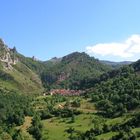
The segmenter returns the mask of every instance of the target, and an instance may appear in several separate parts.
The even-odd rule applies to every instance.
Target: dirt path
[[[19,126],[18,129],[20,129],[25,140],[34,140],[32,136],[32,134],[31,136],[28,132],[28,129],[31,125],[32,119],[33,118],[28,116],[26,117],[25,118],[25,123],[24,121],[23,125]]]

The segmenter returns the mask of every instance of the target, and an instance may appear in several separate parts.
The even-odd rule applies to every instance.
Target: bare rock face
[[[68,77],[69,79],[70,73],[68,73],[62,72],[58,77],[58,81],[56,82],[61,82],[67,79]]]
[[[2,39],[0,39],[0,45],[1,47],[5,47],[3,46],[4,44],[4,43]]]
[[[4,63],[3,67],[4,65],[4,68],[12,70],[10,69],[12,69],[12,65],[14,65],[18,62],[18,58],[16,58],[15,53],[17,52],[14,51],[15,49],[16,48],[12,49],[8,48],[4,43],[2,39],[0,39],[0,61]]]

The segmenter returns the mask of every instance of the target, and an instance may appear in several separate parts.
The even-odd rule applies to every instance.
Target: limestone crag
[[[4,63],[4,65],[3,65],[5,68],[12,69],[12,65],[15,65],[18,61],[18,59],[15,55],[16,51],[15,53],[15,49],[11,49],[6,46],[2,40],[1,38],[0,41],[0,61]]]

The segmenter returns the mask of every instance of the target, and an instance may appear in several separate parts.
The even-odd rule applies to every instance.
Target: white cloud
[[[124,41],[119,43],[115,42],[109,43],[102,43],[94,45],[88,46],[86,47],[86,51],[88,54],[95,55],[104,56],[102,57],[107,56],[118,57],[126,59],[130,59],[129,60],[134,58],[136,54],[137,55],[140,55],[140,35],[133,35],[131,36],[127,39]]]

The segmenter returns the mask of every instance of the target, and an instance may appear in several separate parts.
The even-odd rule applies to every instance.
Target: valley
[[[76,140],[136,140],[140,140],[140,60],[133,62],[124,62],[120,63],[101,61],[84,53],[76,52],[72,53],[61,58],[56,58],[46,61],[40,61],[33,58],[26,57],[15,50],[17,48],[11,49],[0,39],[0,116],[0,140]]]
[[[134,126],[131,129],[129,127],[131,127],[131,123],[134,118],[138,115],[140,110],[135,111],[137,112],[133,112],[125,113],[125,114],[121,116],[108,118],[109,117],[103,117],[103,116],[99,114],[94,102],[91,102],[91,99],[83,96],[81,97],[61,97],[61,95],[52,95],[54,96],[47,95],[46,97],[42,96],[37,97],[35,101],[33,102],[33,106],[40,115],[41,119],[40,121],[42,124],[42,139],[54,140],[65,139],[63,140],[73,139],[77,140],[78,139],[90,139],[105,140],[109,140],[123,132],[123,136],[127,137],[129,138],[131,134],[133,136],[131,137],[137,136],[140,130],[139,126]],[[72,104],[76,101],[80,101],[80,105],[77,106],[77,104]],[[53,102],[53,107],[50,107],[50,102]],[[129,125],[125,128],[124,124],[125,124]],[[28,128],[26,131],[27,135],[28,133]],[[25,121],[25,123],[30,121]],[[129,129],[131,130],[125,130],[125,129]],[[27,125],[24,126],[21,130]],[[72,112],[69,110],[73,110]],[[78,112],[75,111],[77,110]],[[129,133],[128,135],[126,134]]]

